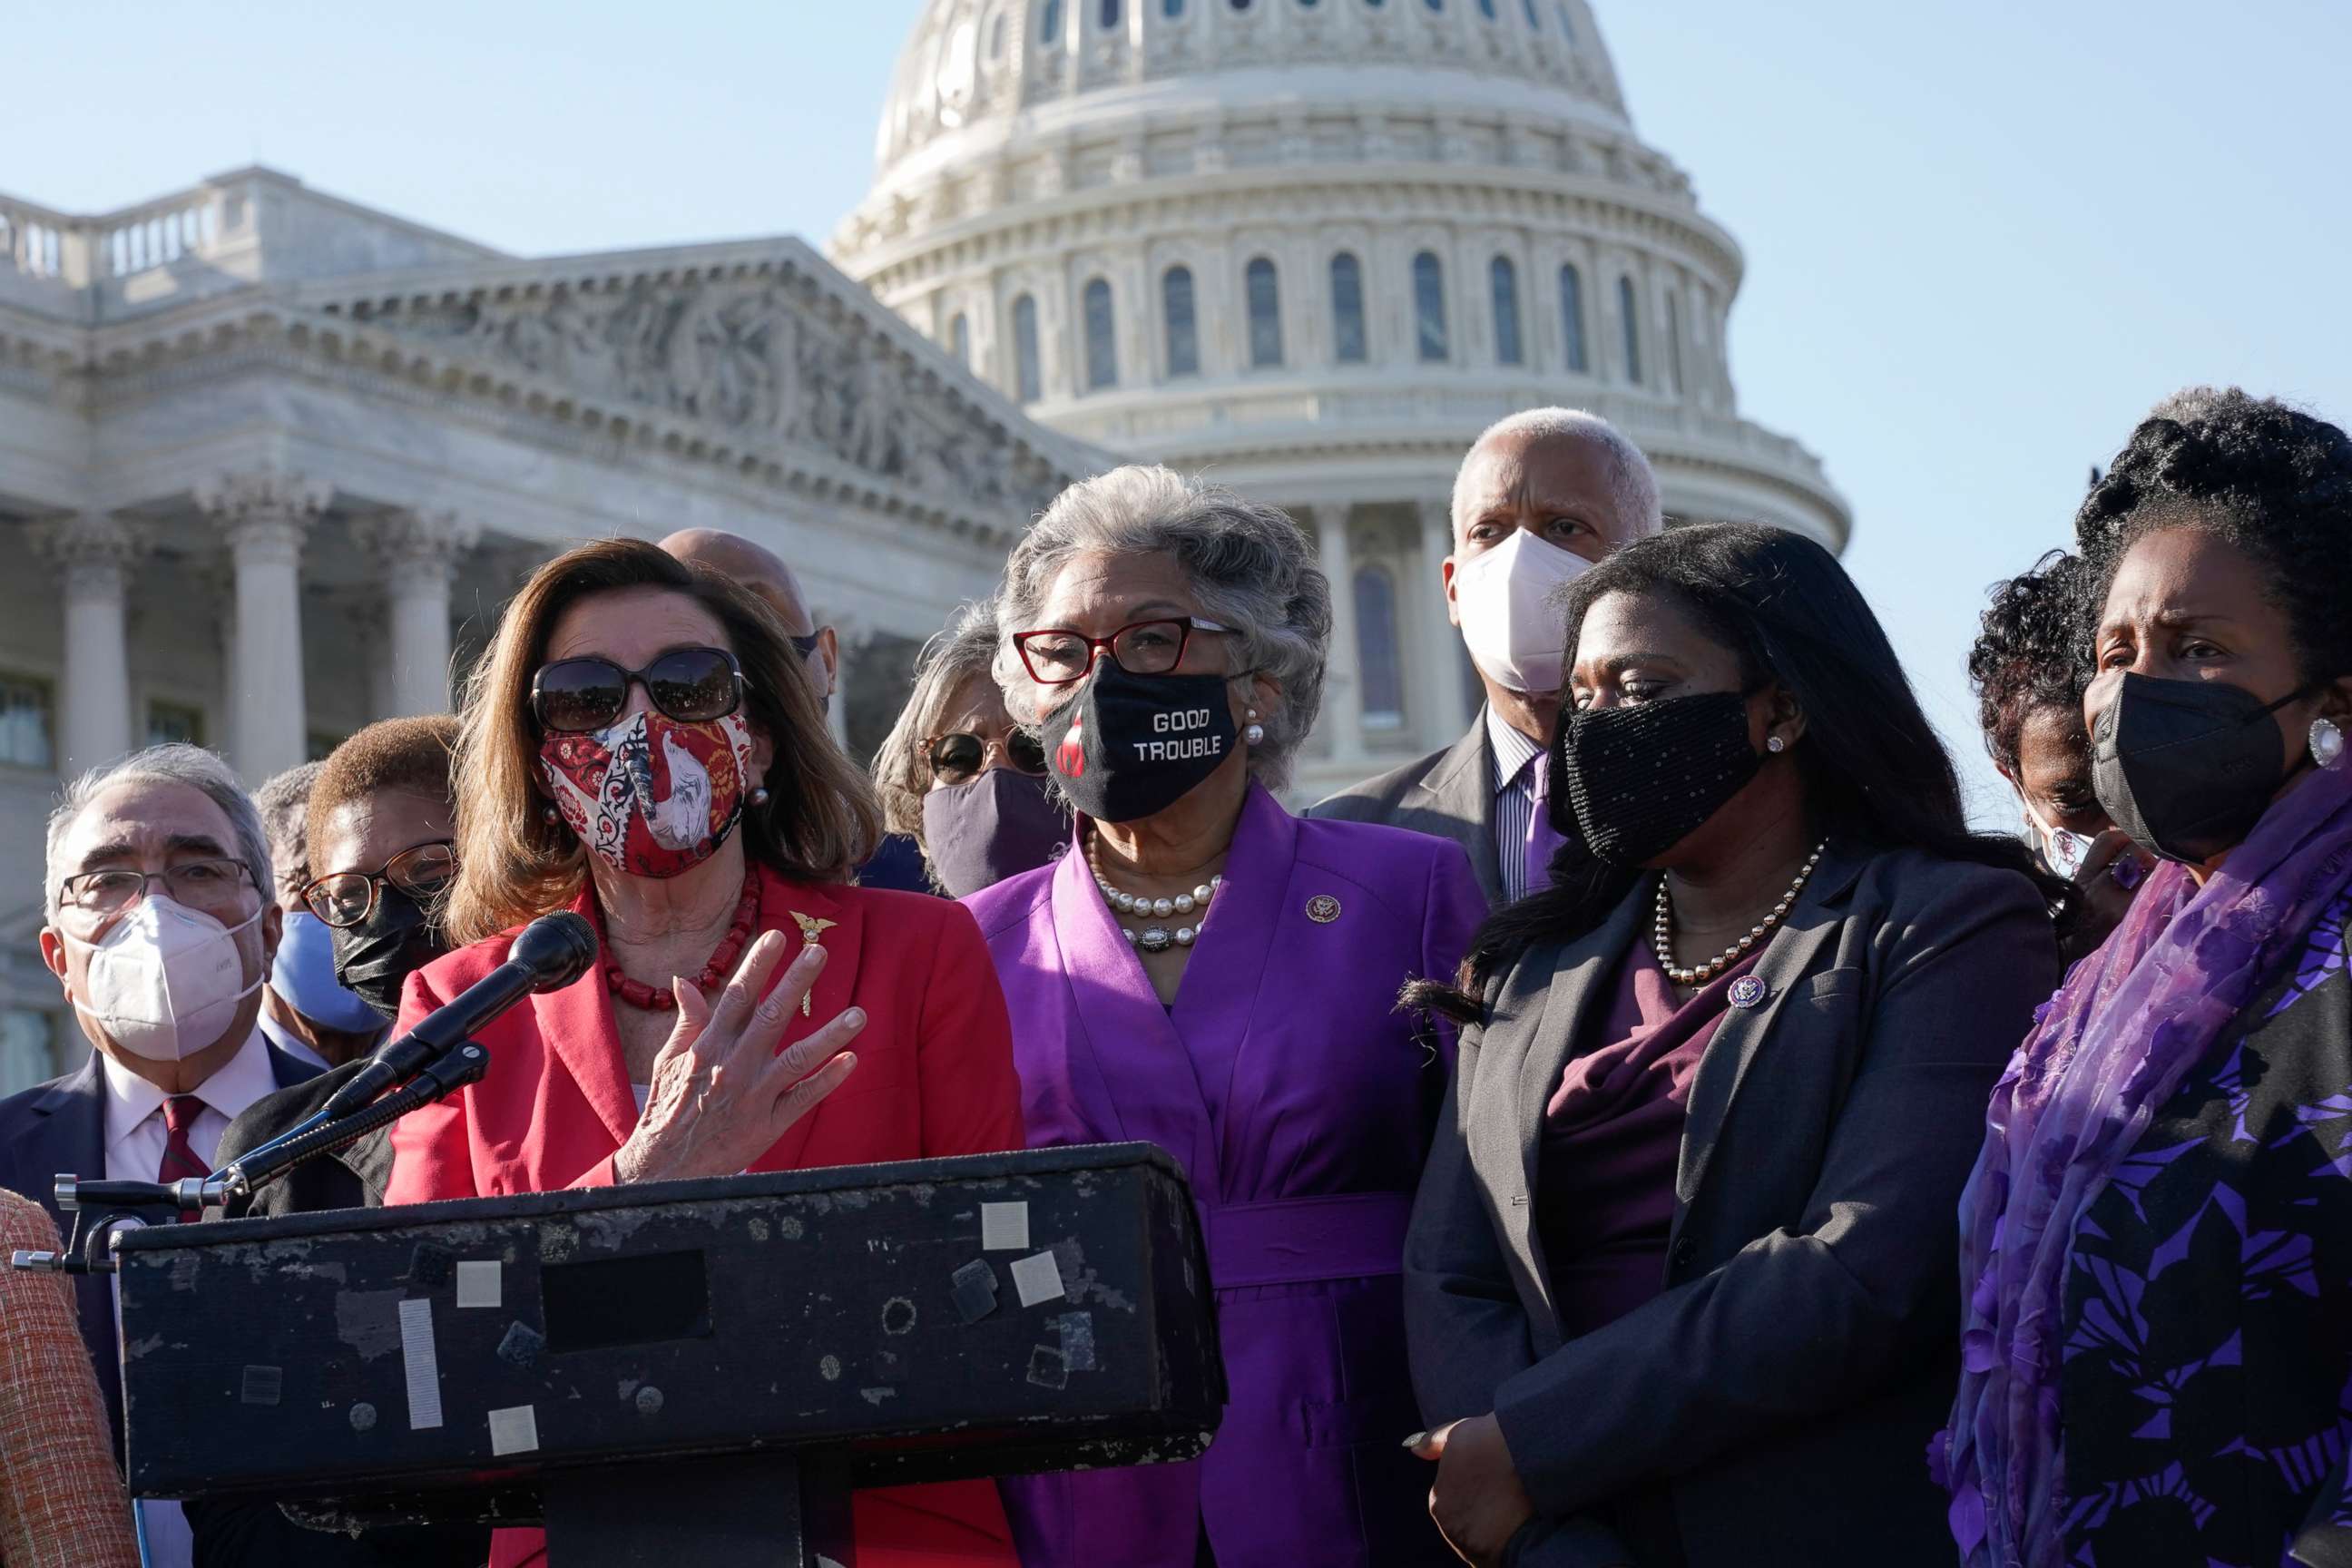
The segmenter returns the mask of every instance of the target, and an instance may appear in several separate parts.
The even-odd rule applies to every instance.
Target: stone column
[[[1423,739],[1432,747],[1449,744],[1467,729],[1472,718],[1463,667],[1465,657],[1457,629],[1447,620],[1443,595],[1443,563],[1453,552],[1453,534],[1450,500],[1430,497],[1417,503],[1421,531],[1419,560],[1423,582],[1416,599],[1424,609],[1417,623],[1427,628],[1415,661],[1424,669],[1430,700]]]
[[[48,530],[42,542],[59,564],[63,591],[64,648],[58,773],[67,779],[128,753],[135,745],[128,669],[125,572],[140,543],[129,523],[103,513],[92,513],[58,523]]]
[[[380,568],[385,587],[387,632],[384,644],[375,651],[388,669],[387,708],[379,718],[443,713],[450,710],[450,588],[457,558],[478,542],[479,528],[461,522],[454,513],[394,510],[356,521],[353,536]]]
[[[302,540],[332,493],[330,486],[283,471],[256,470],[219,477],[198,487],[196,501],[222,531],[233,563],[235,616],[229,685],[234,761],[250,786],[305,760],[308,735],[300,618],[299,561]]]
[[[1323,710],[1332,736],[1331,757],[1336,762],[1357,762],[1365,756],[1361,701],[1360,649],[1355,611],[1352,557],[1349,534],[1349,508],[1343,503],[1321,503],[1290,508],[1293,516],[1316,537],[1318,563],[1328,580],[1332,604],[1332,624]]]

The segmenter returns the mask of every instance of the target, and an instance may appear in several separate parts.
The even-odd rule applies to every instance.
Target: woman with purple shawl
[[[1971,1568],[2242,1568],[2352,1563],[2346,1452],[2352,1436],[2352,980],[2346,974],[2352,897],[2352,439],[2335,426],[2235,390],[2181,394],[2144,421],[2080,511],[2077,536],[2099,584],[2086,709],[2099,802],[2140,848],[2161,859],[2121,927],[2069,975],[1994,1091],[1987,1140],[1962,1201],[1963,1376],[1951,1426],[1929,1454],[1952,1492],[1952,1530]]]

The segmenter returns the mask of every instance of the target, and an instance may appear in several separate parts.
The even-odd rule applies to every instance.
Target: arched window
[[[1277,272],[1272,260],[1262,257],[1252,260],[1244,270],[1251,363],[1255,368],[1278,367],[1284,363]]]
[[[1181,18],[1184,15],[1185,0],[1161,0],[1161,6],[1163,16],[1171,19]]]
[[[1037,310],[1034,297],[1024,293],[1014,301],[1013,318],[1016,368],[1016,389],[1019,401],[1026,405],[1042,398],[1042,364],[1039,342]]]
[[[1643,380],[1640,333],[1635,289],[1630,277],[1621,277],[1618,287],[1618,302],[1621,318],[1625,370],[1628,381],[1638,384]]]
[[[1433,13],[1442,13],[1444,6],[1444,0],[1423,0],[1427,9]]]
[[[1681,304],[1679,295],[1669,291],[1666,300],[1667,338],[1664,368],[1667,389],[1678,395],[1683,391],[1684,354]]]
[[[1330,264],[1330,287],[1335,360],[1339,363],[1363,363],[1368,358],[1360,263],[1354,254],[1343,252],[1334,257]]]
[[[969,321],[965,314],[958,313],[950,322],[950,352],[961,366],[968,372],[971,368],[971,351]]]
[[[1117,28],[1121,21],[1122,8],[1122,0],[1099,0],[1098,10],[1098,24],[1101,29],[1108,31]]]
[[[1161,278],[1167,374],[1171,377],[1197,374],[1199,364],[1193,276],[1187,267],[1171,267]]]
[[[1497,363],[1516,365],[1525,362],[1520,327],[1519,301],[1515,264],[1507,257],[1496,256],[1490,266],[1490,282]]]
[[[1559,280],[1559,299],[1563,330],[1565,363],[1570,372],[1588,373],[1590,369],[1580,271],[1572,263],[1560,267]]]
[[[1110,288],[1106,279],[1097,278],[1088,282],[1082,293],[1082,307],[1087,387],[1091,390],[1111,387],[1117,384],[1117,367],[1114,311]]]
[[[1397,597],[1395,581],[1384,566],[1368,565],[1356,569],[1352,588],[1356,616],[1362,715],[1368,728],[1388,729],[1401,726],[1404,716],[1403,672],[1398,642]]]
[[[1442,265],[1434,252],[1423,251],[1415,257],[1412,267],[1417,332],[1418,358],[1423,363],[1443,363],[1450,357]]]
[[[1062,32],[1062,0],[1045,0],[1040,15],[1039,39],[1041,43],[1050,45],[1059,42]]]
[[[1496,20],[1497,16],[1496,0],[1478,0],[1478,7],[1483,16],[1489,21]]]
[[[1252,0],[1230,0],[1231,8],[1237,12],[1247,11],[1250,7]]]

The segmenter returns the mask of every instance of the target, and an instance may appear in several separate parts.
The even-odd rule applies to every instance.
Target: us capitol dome
[[[1817,459],[1795,441],[1739,417],[1727,355],[1727,318],[1744,268],[1738,243],[1700,210],[1687,174],[1638,137],[1597,24],[1582,0],[929,0],[901,54],[878,131],[875,184],[834,236],[833,258],[918,330],[1044,423],[1118,454],[1205,474],[1287,509],[1318,541],[1338,608],[1322,754],[1304,762],[1303,794],[1451,742],[1475,712],[1474,685],[1435,586],[1450,542],[1447,497],[1463,450],[1495,418],[1547,403],[1591,409],[1629,433],[1654,460],[1670,518],[1766,521],[1843,548],[1851,515]]]

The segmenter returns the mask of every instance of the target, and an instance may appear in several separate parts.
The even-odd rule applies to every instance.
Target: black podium
[[[546,1524],[551,1568],[656,1563],[854,1563],[845,1525],[851,1487],[1192,1458],[1209,1443],[1226,1397],[1201,1240],[1182,1175],[1156,1147],[1128,1143],[137,1230],[118,1239],[130,1489],[144,1497],[268,1497],[321,1528],[432,1520]]]

